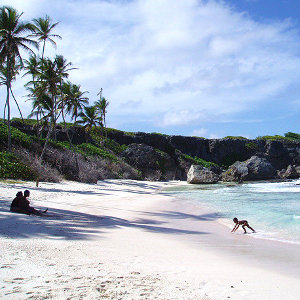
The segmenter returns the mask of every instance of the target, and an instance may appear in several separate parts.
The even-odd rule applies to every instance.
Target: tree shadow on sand
[[[105,238],[109,230],[113,230],[125,227],[138,228],[145,231],[157,233],[172,234],[209,234],[206,232],[189,230],[185,230],[164,226],[165,222],[153,220],[148,218],[144,219],[128,220],[123,218],[119,218],[111,216],[102,216],[68,210],[58,209],[50,209],[47,217],[30,216],[9,212],[9,202],[0,198],[0,236],[11,238],[28,238],[43,237],[51,239],[82,240],[86,240],[96,238]],[[174,216],[178,213],[174,212]]]

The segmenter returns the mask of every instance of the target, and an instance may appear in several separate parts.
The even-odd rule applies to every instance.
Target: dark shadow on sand
[[[42,217],[34,216],[29,216],[21,214],[13,213],[9,211],[10,202],[0,197],[0,235],[10,238],[22,238],[47,237],[51,239],[84,240],[95,238],[105,238],[107,233],[107,229],[112,230],[125,227],[139,228],[143,230],[156,233],[175,234],[209,234],[206,232],[189,230],[185,230],[164,226],[165,222],[149,219],[142,219],[130,220],[109,216],[102,216],[85,213],[77,212],[69,210],[55,209],[50,208],[46,216]],[[179,216],[178,212],[168,212],[168,215]]]

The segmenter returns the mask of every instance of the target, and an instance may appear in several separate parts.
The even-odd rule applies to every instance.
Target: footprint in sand
[[[129,274],[136,275],[140,275],[140,272],[132,272]]]
[[[23,278],[15,278],[11,280],[15,281],[20,281],[25,279]]]
[[[9,265],[2,265],[1,268],[7,268],[11,269],[13,268]]]

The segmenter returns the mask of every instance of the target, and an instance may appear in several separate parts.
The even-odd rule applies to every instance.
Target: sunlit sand
[[[142,182],[125,180],[107,180],[94,185],[71,182],[53,183],[40,183],[39,187],[35,187],[35,183],[0,183],[0,246],[1,255],[0,272],[0,299],[43,299],[47,298],[62,299],[238,299],[245,299],[297,299],[300,293],[299,282],[299,248],[252,238],[251,235],[231,234],[229,229],[218,222],[218,215],[190,205],[182,205],[181,201],[159,191],[165,186],[185,183]],[[25,189],[31,189],[31,205],[40,208],[49,208],[48,217],[28,216],[9,212],[9,206],[16,192]]]

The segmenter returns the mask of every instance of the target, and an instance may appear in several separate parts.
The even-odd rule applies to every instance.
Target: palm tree
[[[72,144],[73,134],[70,138],[68,131],[66,127],[65,116],[65,114],[71,113],[71,119],[75,118],[75,124],[80,110],[81,112],[84,105],[84,104],[88,103],[88,98],[83,96],[86,92],[81,92],[80,89],[80,85],[77,85],[73,84],[69,81],[63,83],[61,87],[62,93],[60,105],[61,107],[65,131],[69,141],[74,154],[76,166],[77,171],[79,171],[79,167],[76,153],[75,149]],[[66,106],[66,112],[63,111]]]
[[[55,58],[54,63],[55,61],[57,74],[59,76],[60,80],[59,84],[60,94],[60,103],[63,120],[64,122],[65,128],[66,130],[66,125],[64,117],[64,110],[65,102],[64,100],[62,87],[63,85],[63,80],[64,78],[68,78],[69,74],[68,72],[73,69],[75,69],[76,68],[71,68],[72,64],[71,62],[68,63],[66,59],[61,55],[57,55]],[[55,102],[55,111],[57,107],[57,102]],[[56,134],[55,137],[56,139]]]
[[[105,97],[100,96],[100,98],[95,104],[97,110],[101,117],[103,121],[105,133],[106,138],[107,138],[106,123],[106,118],[107,108],[109,104],[109,101],[104,98]]]
[[[10,7],[4,7],[6,6],[0,8],[0,64],[3,65],[4,60],[7,68],[6,78],[7,96],[6,102],[8,114],[8,151],[11,151],[11,140],[10,117],[10,96],[12,76],[13,71],[12,67],[14,62],[23,65],[23,61],[20,53],[20,49],[31,52],[30,46],[38,47],[38,43],[29,38],[29,33],[34,31],[33,25],[29,23],[25,23],[20,21],[22,14],[18,14],[16,10]]]
[[[48,127],[48,132],[49,130],[51,125],[50,124],[52,114],[52,110],[53,106],[52,99],[49,95],[40,89],[39,91],[36,86],[34,87],[30,87],[26,88],[30,91],[29,95],[32,101],[32,110],[29,116],[27,117],[30,118],[36,116],[38,123],[42,125],[42,127],[38,126],[37,131],[37,136],[40,137],[40,132],[44,127]]]
[[[25,65],[24,69],[27,71],[24,75],[31,75],[32,77],[33,84],[35,84],[35,80],[38,74],[41,63],[41,59],[35,54],[32,55],[31,54],[28,60],[25,60]]]
[[[33,87],[33,96],[38,100],[42,99],[42,95],[46,94],[51,100],[51,104],[50,111],[49,116],[50,114],[50,124],[42,153],[39,160],[42,160],[44,154],[50,138],[52,132],[55,128],[56,121],[58,117],[55,105],[56,107],[57,97],[59,96],[59,92],[60,76],[58,75],[57,68],[55,61],[48,59],[43,59],[41,66],[38,70],[37,79],[34,89]]]
[[[8,69],[6,63],[4,62],[0,67],[0,86],[2,85],[6,85],[7,87],[7,79]],[[11,82],[16,80],[16,77],[19,73],[22,68],[23,67],[19,64],[15,64],[14,60],[12,63],[11,74]],[[21,117],[24,122],[23,116],[17,101],[12,90],[12,88],[10,88],[10,92],[16,104],[19,111]],[[4,109],[4,118],[2,119],[5,119],[5,113],[7,104],[6,102]]]
[[[42,54],[42,59],[44,58],[44,54],[46,41],[49,41],[55,48],[56,46],[56,42],[52,39],[54,38],[63,39],[59,35],[51,33],[54,28],[56,27],[59,22],[52,24],[51,25],[51,20],[49,16],[46,15],[45,18],[37,18],[33,20],[34,24],[35,34],[34,34],[37,38],[38,36],[38,41],[43,43]]]
[[[41,63],[37,69],[37,73],[36,75],[37,79],[34,84],[33,80],[29,84],[34,86],[31,90],[32,99],[38,101],[42,99],[43,95],[47,95],[51,100],[51,108],[49,107],[50,112],[49,113],[50,124],[47,135],[46,140],[40,159],[42,160],[44,154],[46,149],[52,132],[54,131],[55,138],[56,140],[56,122],[60,115],[62,115],[65,124],[65,115],[63,109],[64,109],[64,105],[62,89],[62,85],[63,79],[68,77],[68,71],[72,69],[71,64],[66,61],[62,55],[57,55],[54,60],[48,59],[41,59]]]
[[[83,110],[79,115],[79,117],[82,119],[76,122],[79,124],[83,124],[85,129],[87,133],[90,133],[92,128],[101,125],[102,121],[101,117],[98,115],[97,111],[96,106],[85,106]]]
[[[81,87],[80,85],[72,84],[72,83],[68,81],[63,83],[62,88],[64,101],[66,106],[67,113],[71,114],[71,119],[76,123],[78,115],[82,110],[86,103],[87,105],[88,103],[88,98],[83,95],[88,92],[86,91],[82,92],[80,89]]]
[[[31,75],[32,77],[32,82],[29,83],[30,84],[32,83],[33,85],[33,89],[35,88],[36,84],[36,78],[38,75],[41,64],[41,60],[37,55],[33,54],[32,56],[31,54],[28,60],[25,60],[25,70],[27,71],[23,76],[27,75]],[[36,114],[37,124],[37,135],[39,138],[39,120],[41,112],[39,111],[38,110]],[[28,86],[28,84],[27,84],[24,86]]]

